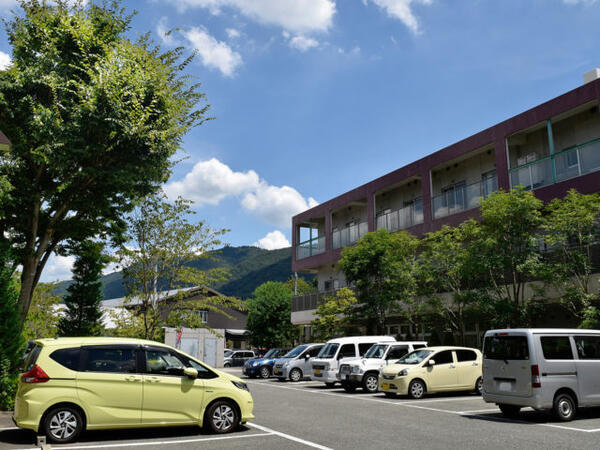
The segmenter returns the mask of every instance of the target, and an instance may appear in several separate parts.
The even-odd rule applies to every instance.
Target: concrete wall
[[[319,291],[325,291],[325,281],[331,281],[332,286],[331,287],[333,290],[334,286],[333,280],[338,280],[339,285],[337,286],[340,288],[346,286],[346,281],[344,276],[342,272],[336,266],[332,268],[330,264],[319,268],[317,273],[318,287]]]
[[[595,139],[600,138],[600,117],[597,107],[593,107],[575,115],[556,122],[552,124],[555,149],[556,153],[573,146],[587,142]]]
[[[415,180],[406,185],[403,185],[389,191],[377,194],[375,200],[376,208],[376,212],[379,213],[389,209],[392,211],[397,211],[404,207],[405,202],[409,202],[422,196],[421,180]]]
[[[205,339],[212,338],[217,340],[216,345],[214,358],[216,362],[215,367],[223,367],[224,352],[225,346],[225,341],[224,337],[225,333],[225,329],[218,329],[212,330],[219,335],[217,335],[205,328],[183,328],[182,333],[181,340],[183,343],[183,339],[193,339],[197,340],[196,349],[197,347],[197,353],[190,352],[190,356],[194,357],[208,364],[211,358],[207,355],[204,354],[205,344],[204,346]],[[177,333],[178,329],[174,328],[165,328],[165,344],[178,348],[185,352],[186,350],[181,343],[177,346]]]

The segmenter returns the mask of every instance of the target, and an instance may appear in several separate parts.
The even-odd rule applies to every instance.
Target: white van
[[[319,353],[316,358],[311,360],[313,373],[312,379],[316,381],[322,381],[329,387],[333,387],[335,383],[341,381],[337,378],[340,361],[345,358],[354,358],[363,356],[371,346],[377,343],[388,342],[396,342],[395,338],[388,336],[358,336],[352,337],[337,338],[329,340]]]
[[[483,362],[483,398],[486,402],[497,404],[505,416],[516,416],[522,407],[531,407],[537,410],[552,410],[558,419],[568,421],[574,419],[578,407],[600,406],[600,330],[568,329],[505,329],[487,331],[484,339]]]

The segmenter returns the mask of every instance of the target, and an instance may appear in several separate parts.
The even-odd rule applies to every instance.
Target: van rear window
[[[501,360],[529,360],[529,352],[527,338],[526,336],[487,336],[484,341],[484,359]]]
[[[80,347],[70,348],[61,349],[57,350],[50,354],[50,358],[58,363],[63,366],[71,370],[77,371],[79,369],[80,353]]]
[[[36,345],[29,353],[25,359],[24,370],[26,372],[30,370],[34,367],[36,363],[42,348],[42,346],[38,345]]]

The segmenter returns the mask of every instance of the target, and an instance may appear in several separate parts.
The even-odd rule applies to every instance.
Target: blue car
[[[241,372],[250,378],[258,376],[262,378],[268,378],[271,376],[273,367],[276,359],[281,357],[286,354],[289,350],[288,348],[271,348],[262,358],[254,359],[246,361]]]

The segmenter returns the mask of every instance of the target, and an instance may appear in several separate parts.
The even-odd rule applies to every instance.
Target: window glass
[[[136,351],[132,348],[116,348],[107,346],[105,347],[99,347],[83,348],[86,354],[84,371],[97,372],[126,373],[136,373]]]
[[[309,349],[308,353],[311,358],[313,357],[317,357],[320,351],[323,347],[322,345],[318,346],[314,346]]]
[[[25,360],[24,368],[25,372],[30,370],[34,367],[36,363],[42,348],[40,345],[36,345],[32,351],[28,354]]]
[[[404,356],[396,362],[399,364],[418,364],[422,362],[426,358],[434,352],[431,350],[416,350]]]
[[[387,357],[385,358],[388,360],[395,360],[399,359],[408,353],[410,347],[406,346],[393,346],[388,353]]]
[[[187,367],[179,357],[167,351],[159,350],[152,350],[148,349],[145,351],[146,359],[146,372],[151,374],[172,375],[176,375],[181,376],[183,373],[183,368]]]
[[[79,371],[80,349],[81,348],[78,347],[74,348],[70,348],[60,349],[53,352],[49,355],[51,359],[55,361],[61,365],[71,370]]]
[[[474,351],[468,350],[457,350],[456,353],[458,362],[473,361],[477,360],[477,355]]]
[[[253,358],[255,356],[253,352],[245,352],[245,357],[248,358]]]
[[[574,336],[578,355],[579,359],[600,359],[600,336],[582,336]]]
[[[484,341],[484,359],[501,360],[529,360],[529,352],[527,338],[526,336],[487,336]]]
[[[567,336],[556,336],[554,337],[541,337],[541,342],[543,354],[546,360],[566,359],[568,360],[573,359],[573,355],[569,337]]]
[[[360,343],[362,344],[358,344],[359,350],[359,355],[361,356],[365,355],[368,350],[375,344],[373,343]]]
[[[306,345],[299,345],[284,355],[284,358],[294,358],[298,356],[306,349]]]
[[[427,346],[424,344],[414,344],[413,347],[414,351],[415,350],[422,348],[424,348]]]
[[[339,344],[335,343],[327,343],[321,350],[318,355],[319,358],[323,358],[326,359],[330,358],[334,358],[337,351],[339,347]]]
[[[355,346],[354,344],[345,344],[344,346],[343,344],[338,355],[338,359],[349,357],[356,357]]]
[[[368,350],[364,356],[366,358],[370,358],[379,359],[383,358],[387,349],[388,345],[382,344],[378,344],[380,345],[374,345]]]
[[[442,351],[433,355],[432,358],[435,362],[435,365],[448,364],[454,363],[453,362],[453,360],[452,351],[446,350],[447,351]]]

